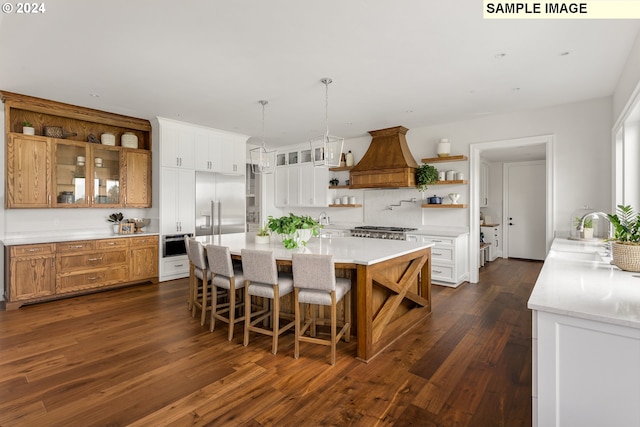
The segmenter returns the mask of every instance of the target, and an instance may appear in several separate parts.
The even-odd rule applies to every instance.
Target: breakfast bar
[[[229,247],[233,257],[239,258],[242,248],[273,251],[278,264],[285,267],[291,265],[292,253],[297,252],[333,255],[336,270],[347,270],[353,283],[352,292],[356,292],[353,301],[354,323],[357,336],[357,359],[367,362],[431,313],[431,248],[434,243],[426,242],[392,241],[351,237],[325,238],[312,238],[305,247],[297,249],[285,249],[281,243],[272,237],[271,244],[255,244],[254,233],[238,233],[223,235],[197,237],[202,244],[213,244]]]

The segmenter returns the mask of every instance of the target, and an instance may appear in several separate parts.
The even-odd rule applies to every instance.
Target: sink
[[[603,253],[592,251],[571,251],[555,250],[551,250],[548,255],[548,258],[552,258],[560,260],[579,261],[583,261],[600,263],[609,265],[612,259],[610,255],[606,255]]]

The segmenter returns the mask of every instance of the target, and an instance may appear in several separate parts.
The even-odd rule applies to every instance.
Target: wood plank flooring
[[[226,325],[221,325],[212,333],[191,316],[186,307],[187,279],[134,287],[24,307],[16,311],[0,312],[0,426],[410,426],[527,426],[531,424],[531,316],[525,305],[543,263],[499,259],[482,267],[479,285],[465,284],[456,289],[433,286],[433,314],[367,364],[354,360],[356,340],[339,344],[336,366],[328,365],[329,348],[302,343],[300,359],[293,359],[293,334],[286,334],[281,340],[277,356],[270,353],[270,339],[252,334],[248,348],[241,345],[242,327],[237,329],[233,342],[226,341]]]

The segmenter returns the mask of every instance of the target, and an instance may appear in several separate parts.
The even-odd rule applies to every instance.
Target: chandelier
[[[331,78],[324,78],[320,80],[325,86],[325,116],[326,130],[324,135],[311,139],[310,144],[313,158],[314,166],[320,166],[335,167],[339,166],[343,148],[344,138],[329,135],[328,116],[328,85],[333,82]]]
[[[276,150],[267,150],[265,144],[265,107],[269,102],[266,100],[260,100],[259,102],[262,106],[262,146],[254,148],[250,150],[250,158],[252,169],[254,174],[269,174],[274,172],[276,161]]]

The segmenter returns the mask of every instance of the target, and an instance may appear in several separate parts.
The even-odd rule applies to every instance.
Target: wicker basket
[[[640,272],[640,245],[623,244],[616,242],[612,242],[612,257],[613,259],[612,263],[624,271]]]

